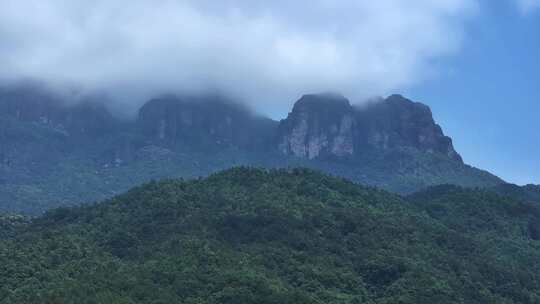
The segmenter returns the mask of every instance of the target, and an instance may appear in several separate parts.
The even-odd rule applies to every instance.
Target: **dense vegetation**
[[[533,185],[531,184],[523,186],[518,186],[513,184],[509,184],[503,183],[491,188],[491,190],[501,195],[518,199],[523,201],[532,202],[540,202],[540,185]]]
[[[484,190],[469,190],[454,186],[434,187],[404,198],[381,190],[359,186],[343,179],[327,176],[307,169],[273,170],[235,168],[201,179],[152,182],[99,204],[53,210],[27,223],[19,217],[5,217],[0,220],[0,291],[0,303],[307,303],[540,303],[540,211],[535,205],[502,197]]]

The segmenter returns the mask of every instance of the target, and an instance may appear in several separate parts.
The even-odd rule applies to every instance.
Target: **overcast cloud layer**
[[[450,55],[459,50],[464,24],[476,9],[475,0],[341,0],[254,1],[250,0],[185,0],[181,1],[105,0],[88,1],[62,0],[0,0],[0,77],[6,79],[29,77],[79,85],[88,90],[98,89],[129,97],[130,102],[140,103],[150,95],[162,92],[212,89],[222,91],[250,102],[261,110],[285,107],[302,93],[332,90],[341,92],[355,100],[368,96],[385,94],[407,87],[437,72],[433,63],[440,57]]]

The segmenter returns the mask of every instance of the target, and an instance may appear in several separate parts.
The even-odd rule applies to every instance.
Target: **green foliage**
[[[275,170],[235,168],[201,179],[152,182],[98,204],[53,210],[27,223],[9,226],[11,232],[3,235],[0,244],[0,303],[372,303],[540,303],[540,244],[531,227],[540,222],[540,211],[533,205],[511,200],[482,190],[469,190],[453,186],[439,186],[404,198],[373,188],[359,186],[351,182],[305,169],[287,169]]]
[[[503,183],[495,186],[489,189],[503,196],[515,198],[523,201],[540,203],[540,185],[533,185],[531,184],[523,186],[514,185],[514,184]]]

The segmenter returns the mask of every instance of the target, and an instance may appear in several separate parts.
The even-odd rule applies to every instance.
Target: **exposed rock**
[[[33,85],[31,86],[23,86],[7,89],[1,92],[0,97],[0,114],[13,118],[19,121],[34,123],[47,127],[65,136],[82,137],[93,137],[102,136],[113,131],[117,126],[117,122],[105,106],[102,100],[98,100],[87,98],[80,99],[76,102],[69,104],[65,103],[65,98],[50,91],[43,87]]]
[[[256,116],[246,108],[221,97],[217,96],[191,97],[164,96],[150,101],[140,109],[137,121],[137,125],[141,133],[158,143],[170,146],[182,146],[191,148],[216,149],[227,147],[232,147],[252,149],[258,148],[267,143],[277,124],[269,119]]]
[[[364,135],[358,139],[358,142],[371,148],[384,149],[384,150],[405,147],[411,147],[423,152],[432,153],[439,153],[457,161],[462,162],[461,156],[454,150],[451,138],[444,135],[440,126],[434,122],[431,110],[427,105],[409,100],[400,95],[393,95],[382,101],[371,103],[356,110],[356,116],[359,123],[364,129],[359,133]]]
[[[305,95],[296,103],[292,111],[285,120],[281,121],[278,136],[278,148],[282,154],[311,159],[327,155],[340,156],[349,156],[369,150],[387,150],[405,148],[414,148],[425,153],[436,153],[445,155],[451,159],[462,162],[460,155],[454,150],[451,139],[443,134],[442,129],[434,122],[431,111],[428,106],[410,101],[399,95],[393,95],[384,100],[376,101],[361,107],[352,107],[346,98],[338,95],[326,94],[318,95]]]
[[[36,122],[42,124],[50,124],[59,123],[65,117],[66,113],[65,105],[60,97],[42,87],[33,85],[18,86],[2,89],[0,93],[0,114],[4,115],[20,121],[31,122]]]
[[[353,134],[355,122],[352,115],[347,114],[343,116],[341,121],[338,135],[334,139],[331,152],[335,155],[340,156],[351,155],[354,153]]]
[[[293,109],[286,119],[281,121],[278,133],[278,148],[284,154],[289,154],[298,157],[312,159],[324,155],[330,155],[332,154],[342,156],[354,154],[353,137],[354,122],[352,110],[349,101],[342,96],[331,94],[322,94],[320,95],[305,95],[295,104]]]

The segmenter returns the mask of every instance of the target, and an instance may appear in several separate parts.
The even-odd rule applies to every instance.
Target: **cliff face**
[[[129,125],[115,118],[105,106],[105,100],[95,97],[78,98],[72,101],[69,97],[56,94],[42,87],[35,85],[24,85],[7,89],[0,89],[0,172],[6,174],[0,180],[9,180],[24,181],[33,180],[34,176],[45,175],[51,172],[50,170],[63,165],[66,158],[76,158],[89,163],[100,165],[119,165],[131,157],[133,146],[129,139],[131,135],[123,137],[122,132],[129,131]]]
[[[320,156],[329,155],[345,156],[354,154],[353,134],[355,126],[355,122],[352,110],[348,100],[341,96],[333,95],[305,95],[295,104],[293,110],[286,119],[281,121],[278,132],[278,148],[281,153],[298,157],[313,159]]]
[[[350,156],[371,150],[387,150],[409,148],[414,148],[421,152],[442,154],[455,161],[462,162],[460,155],[454,150],[451,139],[443,134],[442,129],[434,122],[430,108],[423,104],[413,102],[399,95],[393,95],[384,100],[379,101],[360,107],[352,107],[345,97],[323,94],[303,96],[295,105],[292,111],[285,120],[281,121],[278,134],[278,149],[282,154],[311,159],[326,155],[330,155],[339,157]]]
[[[60,120],[65,114],[65,108],[61,98],[37,86],[25,85],[20,86],[0,89],[0,110],[1,115],[22,121],[32,121],[46,123],[53,121]]]
[[[411,147],[423,152],[432,153],[439,153],[457,161],[462,162],[461,156],[454,150],[451,138],[444,135],[443,131],[439,125],[435,123],[430,109],[427,105],[409,100],[400,95],[393,95],[382,101],[373,103],[363,108],[357,110],[357,119],[363,122],[366,134],[361,140],[369,146],[384,149],[389,149],[403,147]]]
[[[72,139],[78,139],[81,137],[94,137],[103,136],[114,131],[117,123],[101,101],[86,99],[82,99],[75,103],[71,104],[65,102],[65,98],[48,91],[46,89],[34,86],[24,86],[0,92],[0,115],[4,116],[16,121],[38,125],[47,128]]]
[[[193,97],[182,97],[168,96],[149,101],[140,109],[137,124],[139,131],[156,143],[172,146],[181,145],[187,145],[193,147],[233,147],[251,149],[264,145],[274,130],[276,123],[268,119],[257,117],[244,107],[217,96]]]

